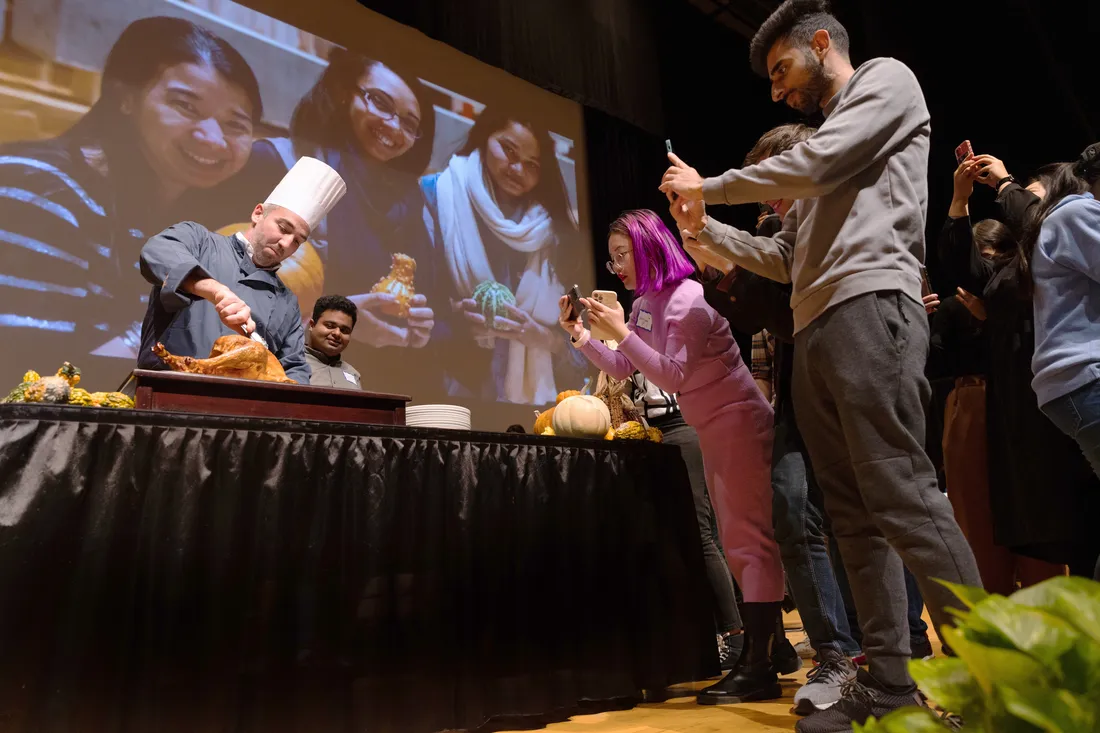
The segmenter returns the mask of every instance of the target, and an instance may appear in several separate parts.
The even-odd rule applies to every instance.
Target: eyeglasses
[[[605,264],[606,269],[612,274],[618,274],[625,266],[626,259],[631,254],[625,251],[614,254],[611,261],[607,261]]]
[[[421,121],[413,117],[402,116],[398,114],[395,102],[390,96],[376,89],[359,88],[357,91],[359,96],[364,99],[372,113],[387,121],[398,118],[401,131],[405,136],[414,141],[420,138],[419,126]]]

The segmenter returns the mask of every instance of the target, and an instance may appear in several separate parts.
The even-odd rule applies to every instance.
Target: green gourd
[[[472,294],[480,312],[485,319],[487,325],[491,328],[495,327],[495,317],[508,317],[507,306],[514,306],[516,302],[515,296],[506,286],[494,281],[485,281],[478,285]]]

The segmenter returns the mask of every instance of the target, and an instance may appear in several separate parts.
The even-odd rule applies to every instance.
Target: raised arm
[[[877,59],[864,63],[849,83],[854,86],[841,92],[844,97],[815,134],[808,140],[777,156],[771,156],[755,166],[728,171],[720,176],[706,179],[703,184],[703,199],[710,204],[739,204],[776,199],[807,199],[825,195],[895,149],[918,131],[929,127],[929,115],[919,83],[907,67],[894,59]]]
[[[731,226],[720,223],[712,217],[707,217],[705,226],[698,234],[699,241],[720,250],[736,265],[775,282],[790,283],[797,222],[797,215],[793,209],[788,214],[779,233],[771,237],[756,236]]]
[[[160,287],[159,297],[163,307],[169,312],[180,311],[200,299],[211,300],[217,284],[203,268],[199,259],[203,254],[207,245],[206,229],[193,222],[184,222],[172,226],[149,239],[142,248],[140,259],[141,274],[149,283]],[[203,284],[196,289],[198,283]]]

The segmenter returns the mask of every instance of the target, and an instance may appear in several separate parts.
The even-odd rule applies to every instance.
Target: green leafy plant
[[[952,612],[958,623],[942,629],[943,641],[953,649],[957,657],[911,662],[910,671],[921,690],[938,705],[962,717],[966,733],[1100,733],[1100,583],[1080,578],[1058,577],[1017,592],[1008,598],[972,588],[947,584],[967,609]],[[929,710],[915,707],[903,709],[854,729],[855,733],[919,733],[945,730],[944,724]]]

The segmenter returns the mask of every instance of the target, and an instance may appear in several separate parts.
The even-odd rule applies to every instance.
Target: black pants
[[[701,448],[695,429],[685,423],[681,415],[677,414],[669,418],[649,419],[650,425],[662,431],[665,443],[679,447],[686,466],[692,490],[708,579],[714,593],[718,611],[717,625],[720,632],[736,631],[742,628],[732,576],[723,551],[713,534],[714,514],[707,489]]]
[[[962,606],[952,593],[931,579],[981,587],[981,580],[972,553],[955,520],[951,506],[939,487],[935,470],[925,451],[925,406],[931,394],[924,372],[930,334],[923,306],[895,290],[862,295],[835,306],[797,334],[792,393],[798,419],[837,539],[862,627],[864,648],[874,675],[887,685],[911,685],[907,666],[910,655],[907,602],[902,560],[915,576],[937,629],[950,620],[944,608]]]

